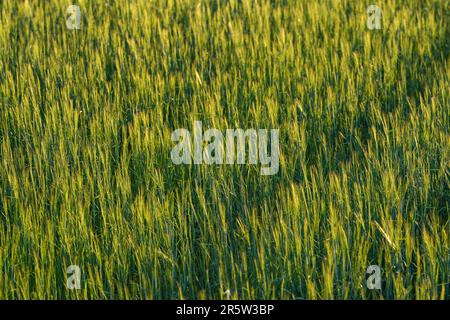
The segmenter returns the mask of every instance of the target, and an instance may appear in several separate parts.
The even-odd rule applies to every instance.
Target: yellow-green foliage
[[[0,1],[0,299],[96,299],[225,298],[227,289],[235,299],[271,298],[302,299],[450,299],[450,265],[449,178],[450,149],[449,120],[450,92],[449,87],[450,17],[448,0],[401,0],[377,1],[383,13],[382,30],[368,30],[366,7],[376,1],[342,0],[138,0],[74,1],[82,10],[81,30],[66,29],[68,0]],[[196,119],[214,128],[280,128],[280,172],[274,176],[261,176],[256,165],[173,165],[170,159],[171,133],[175,128],[191,128]],[[365,270],[369,265],[382,267],[382,290],[367,290]],[[66,267],[73,264],[82,268],[82,290],[66,289]]]

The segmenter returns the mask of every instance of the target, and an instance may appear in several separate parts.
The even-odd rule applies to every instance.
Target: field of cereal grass
[[[385,0],[378,3],[382,11],[382,29],[370,30],[366,26],[368,1],[344,0],[154,0],[76,1],[81,9],[81,30],[69,30],[66,25],[68,1],[56,0],[0,1],[0,299],[224,299],[228,289],[233,299],[450,299],[450,85],[450,5],[448,0]],[[257,165],[175,165],[170,159],[172,132],[178,128],[191,128],[196,120],[211,128],[276,128],[280,130],[280,169],[276,175],[261,176]],[[377,264],[381,269],[382,289],[368,290],[366,268]],[[66,268],[76,264],[81,270],[81,290],[68,290]]]

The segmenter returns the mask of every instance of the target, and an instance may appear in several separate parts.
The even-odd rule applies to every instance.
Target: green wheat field
[[[0,299],[450,299],[450,2],[446,0],[111,0],[0,0]],[[208,128],[271,128],[280,129],[280,169],[276,175],[259,175],[260,165],[175,165],[171,160],[172,132],[179,128],[191,129],[196,120]],[[68,29],[66,8],[73,3],[81,7],[81,29]],[[382,29],[369,30],[367,6],[377,4],[382,10]],[[81,270],[80,289],[69,290],[67,268],[74,264]],[[381,289],[368,289],[368,266],[380,266]]]

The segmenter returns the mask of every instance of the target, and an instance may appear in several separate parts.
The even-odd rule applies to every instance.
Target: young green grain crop
[[[449,91],[450,15],[448,0],[381,0],[382,30],[368,30],[366,9],[372,1],[340,0],[156,0],[76,1],[82,10],[81,30],[68,30],[66,9],[72,2],[63,0],[0,1],[0,299],[168,299],[189,298],[279,299],[450,299],[450,146]],[[196,120],[223,131],[228,128],[280,128],[280,172],[273,176],[261,176],[256,165],[173,165],[170,159],[171,133],[178,128],[191,128]],[[382,290],[368,290],[366,270],[369,265],[381,266]],[[68,290],[66,267],[77,264],[81,270],[81,290]]]

